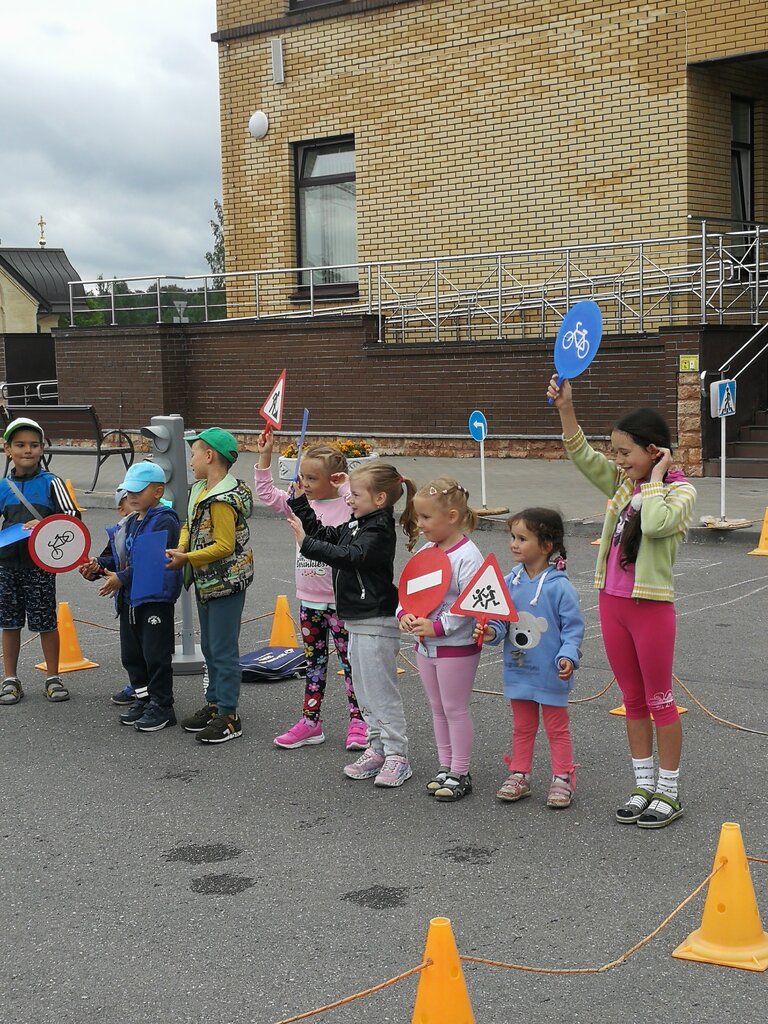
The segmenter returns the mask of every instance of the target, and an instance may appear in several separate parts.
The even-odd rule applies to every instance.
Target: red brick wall
[[[467,436],[468,413],[476,407],[485,411],[493,438],[488,444],[488,453],[560,456],[560,443],[500,439],[497,435],[558,435],[558,419],[543,397],[552,366],[552,342],[451,343],[416,345],[377,344],[374,317],[346,318],[333,320],[244,322],[202,325],[62,330],[56,332],[60,403],[94,403],[104,425],[138,428],[156,414],[181,413],[190,428],[218,424],[236,431],[257,431],[263,425],[257,412],[282,368],[288,368],[284,429],[297,432],[305,404],[310,410],[310,429],[333,435],[361,433],[369,437],[395,435],[380,444],[390,451],[472,453],[477,449]],[[607,434],[616,418],[627,409],[646,404],[659,408],[677,430],[678,354],[699,352],[700,332],[669,330],[646,337],[604,337],[599,357],[577,385],[579,416],[588,434]],[[459,435],[460,440],[397,442],[406,434]]]

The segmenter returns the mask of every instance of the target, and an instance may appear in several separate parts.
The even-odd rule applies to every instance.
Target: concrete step
[[[764,459],[768,462],[768,441],[741,441],[727,444],[727,457],[734,458]]]
[[[768,424],[764,425],[759,425],[741,426],[739,433],[739,441],[744,442],[768,442]]]
[[[726,458],[726,477],[733,478],[768,479],[768,459],[756,458]],[[703,476],[708,477],[716,477],[720,475],[720,460],[706,460],[703,465]]]

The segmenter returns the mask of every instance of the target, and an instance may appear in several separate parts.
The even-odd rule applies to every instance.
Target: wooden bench
[[[135,454],[134,445],[130,436],[120,429],[103,430],[94,407],[89,405],[35,405],[9,406],[4,409],[4,418],[9,422],[19,417],[31,418],[39,423],[45,434],[46,448],[42,463],[47,470],[53,455],[90,455],[96,458],[96,468],[90,493],[95,489],[101,467],[110,456],[120,455],[126,469],[132,465]],[[82,439],[90,443],[84,446],[69,444],[52,444],[50,438],[61,438]]]

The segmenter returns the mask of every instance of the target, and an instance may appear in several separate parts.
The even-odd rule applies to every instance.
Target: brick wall
[[[694,0],[686,21],[685,5],[648,0],[605,0],[587,5],[567,0],[541,5],[522,0],[427,0],[381,5],[350,2],[289,17],[287,0],[218,0],[219,29],[250,26],[250,34],[228,37],[219,43],[224,211],[228,270],[296,265],[293,143],[353,133],[355,137],[359,261],[683,234],[690,230],[687,214],[730,217],[730,89],[756,98],[756,153],[765,151],[766,76],[744,68],[688,71],[687,63],[768,48],[764,0]],[[284,41],[285,85],[272,84],[269,38],[277,35]],[[250,139],[246,123],[256,108],[268,112],[271,129],[264,140]],[[768,219],[765,172],[757,168],[756,217]]]
[[[199,326],[57,330],[60,403],[94,403],[104,425],[136,429],[157,414],[181,413],[188,427],[201,428],[215,423],[237,432],[258,431],[263,424],[257,413],[282,368],[288,369],[284,430],[297,433],[304,405],[310,409],[310,429],[335,437],[353,433],[380,439],[379,446],[394,453],[473,454],[476,446],[467,437],[468,414],[476,407],[485,411],[493,437],[488,444],[489,455],[561,457],[557,416],[543,398],[552,366],[552,342],[416,345],[377,344],[375,317],[347,318],[329,321],[262,321]],[[679,380],[678,355],[699,352],[700,332],[667,331],[647,337],[605,337],[599,357],[577,386],[580,419],[589,434],[607,434],[622,411],[645,404],[659,408],[679,435],[681,455],[693,472],[701,462],[700,444],[695,409],[689,406],[678,424],[679,383],[697,386],[696,373]]]

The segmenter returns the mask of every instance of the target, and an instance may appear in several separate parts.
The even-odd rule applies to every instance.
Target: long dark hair
[[[651,445],[661,448],[671,448],[671,433],[668,425],[664,419],[656,410],[649,408],[641,408],[624,415],[615,423],[614,430],[628,434],[636,444],[645,449]],[[636,563],[642,536],[640,513],[628,514],[621,534],[619,560],[623,569]]]
[[[556,510],[539,507],[529,507],[510,516],[507,522],[507,530],[511,532],[516,523],[522,523],[537,539],[541,547],[547,544],[552,544],[552,551],[550,555],[558,555],[564,564],[566,557],[566,550],[564,542],[564,524],[561,514]]]

